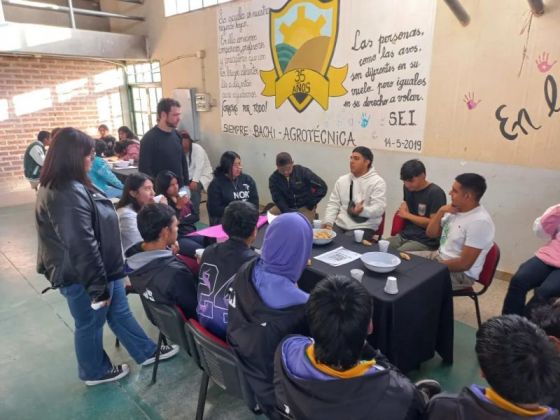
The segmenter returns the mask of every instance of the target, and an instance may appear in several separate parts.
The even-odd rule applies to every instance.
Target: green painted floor
[[[36,242],[32,205],[0,208],[0,372],[0,419],[149,419],[194,419],[201,374],[192,361],[183,355],[163,363],[159,369],[157,385],[150,385],[151,369],[138,366],[132,361],[125,349],[114,347],[114,336],[108,327],[105,332],[105,347],[114,363],[128,362],[131,367],[131,375],[120,382],[88,388],[77,377],[73,344],[73,323],[65,302],[57,291],[51,291],[43,295],[39,292],[48,285],[46,280],[35,272]],[[474,329],[456,321],[455,338],[455,363],[451,366],[442,366],[438,357],[424,364],[420,370],[411,373],[411,379],[430,377],[440,381],[446,391],[458,391],[464,384],[481,383],[474,354]],[[241,402],[226,395],[216,386],[209,388],[205,419],[256,419]],[[158,333],[146,320],[137,296],[130,296],[129,300],[135,314],[150,336],[156,338]]]

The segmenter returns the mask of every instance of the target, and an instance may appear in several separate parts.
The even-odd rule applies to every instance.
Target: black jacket
[[[292,173],[288,179],[276,170],[269,178],[269,187],[273,201],[282,213],[294,211],[300,208],[305,207],[310,210],[314,208],[327,193],[327,186],[325,182],[308,168],[298,165],[294,165]]]
[[[188,168],[185,155],[183,151],[180,136],[176,130],[169,132],[163,131],[156,125],[144,135],[141,141],[139,160],[139,171],[149,175],[154,178],[163,170],[168,170],[173,172],[178,178],[179,186],[183,186],[189,179]]]
[[[193,275],[186,265],[181,262],[167,250],[143,251],[140,242],[126,250],[127,264],[128,274],[133,288],[147,299],[157,303],[179,306],[187,318],[196,318],[197,295],[196,288],[196,281]]]
[[[274,364],[274,379],[276,400],[279,408],[289,412],[295,420],[336,420],[341,419],[364,420],[372,419],[395,420],[420,420],[425,409],[425,404],[422,396],[408,378],[390,366],[385,366],[385,370],[373,374],[347,379],[319,380],[304,380],[291,374],[283,361],[282,352],[282,343],[276,349]]]
[[[37,271],[47,277],[53,288],[78,283],[83,284],[93,301],[106,293],[106,283],[124,277],[121,241],[117,214],[110,200],[98,190],[91,192],[81,183],[73,181],[56,190],[46,187],[39,188],[36,204],[36,226],[38,234],[38,250]]]
[[[242,173],[234,182],[223,174],[216,175],[208,187],[207,207],[211,225],[220,224],[226,206],[233,201],[248,201],[254,204],[258,208],[259,204],[259,200],[257,188],[254,179],[246,174]]]
[[[200,323],[207,329],[214,334],[225,340],[227,324],[227,293],[235,275],[241,266],[248,261],[257,257],[257,253],[248,247],[242,239],[230,238],[226,242],[213,244],[205,249],[200,264],[198,290],[198,306],[197,310]]]
[[[238,359],[242,369],[260,407],[267,416],[273,415],[276,406],[273,382],[274,369],[273,364],[275,350],[280,341],[289,334],[307,334],[307,328],[303,304],[283,309],[273,309],[266,306],[258,294],[252,282],[252,273],[257,260],[253,260],[242,266],[235,277],[230,293],[228,316],[227,339]]]
[[[482,398],[475,394],[476,388],[465,388],[458,395],[440,394],[432,398],[428,406],[426,419],[431,420],[469,420],[473,419],[496,420],[517,420],[534,418],[536,420],[556,420],[560,419],[559,413],[555,410],[544,416],[530,417],[522,417],[505,410]]]

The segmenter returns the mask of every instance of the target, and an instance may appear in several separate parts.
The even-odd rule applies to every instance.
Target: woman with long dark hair
[[[122,245],[124,251],[139,242],[143,240],[137,226],[137,214],[145,204],[154,203],[154,187],[152,179],[148,175],[139,172],[129,175],[126,180],[121,198],[117,205],[117,213],[119,218],[119,222]],[[163,204],[168,204],[164,196],[157,200]]]
[[[157,346],[145,333],[133,316],[129,308],[124,288],[124,267],[117,215],[110,200],[93,186],[87,175],[94,157],[93,141],[88,135],[74,128],[63,128],[57,135],[47,156],[40,180],[40,185],[36,205],[36,222],[39,246],[38,253],[38,271],[46,276],[54,290],[58,288],[66,300],[75,323],[74,339],[80,379],[88,385],[95,385],[120,379],[129,373],[127,364],[113,365],[103,349],[103,327],[106,321],[137,363],[145,365],[155,362]],[[167,359],[177,353],[178,347],[162,346],[161,351]]]
[[[232,201],[247,201],[253,203],[258,209],[259,203],[258,193],[255,181],[252,177],[246,174],[242,173],[241,158],[235,151],[226,151],[221,157],[219,166],[214,170],[214,178],[208,188],[207,206],[210,224],[215,225],[220,224],[225,208]]]
[[[203,237],[199,236],[188,237],[187,235],[197,230],[195,224],[199,219],[198,215],[194,211],[187,190],[188,187],[183,187],[180,192],[177,175],[170,171],[161,171],[156,178],[156,193],[163,195],[167,200],[168,205],[175,211],[178,222],[179,220],[178,234],[179,254],[195,258],[195,250],[204,247]]]

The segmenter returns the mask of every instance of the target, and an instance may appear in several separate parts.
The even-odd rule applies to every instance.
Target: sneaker
[[[427,404],[431,398],[436,395],[442,392],[442,388],[438,381],[431,379],[425,379],[419,381],[415,383],[416,388],[424,395]]]
[[[113,365],[107,372],[103,377],[97,380],[85,380],[85,384],[89,386],[93,386],[104,383],[118,380],[126,376],[129,372],[129,368],[127,364],[122,364],[120,365]]]
[[[168,345],[162,344],[160,348],[159,355],[159,359],[160,361],[168,359],[176,355],[179,351],[179,345]],[[150,365],[154,363],[156,359],[157,349],[153,356],[147,359],[141,363],[142,366],[146,366]]]

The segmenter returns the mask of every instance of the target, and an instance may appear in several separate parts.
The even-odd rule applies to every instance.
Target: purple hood
[[[313,236],[313,231],[308,220],[301,213],[286,213],[279,216],[270,224],[265,235],[261,257],[255,266],[253,273],[253,282],[260,296],[267,306],[278,309],[305,303],[308,298],[308,294],[298,289],[296,284],[306,266],[307,262],[311,255]]]

